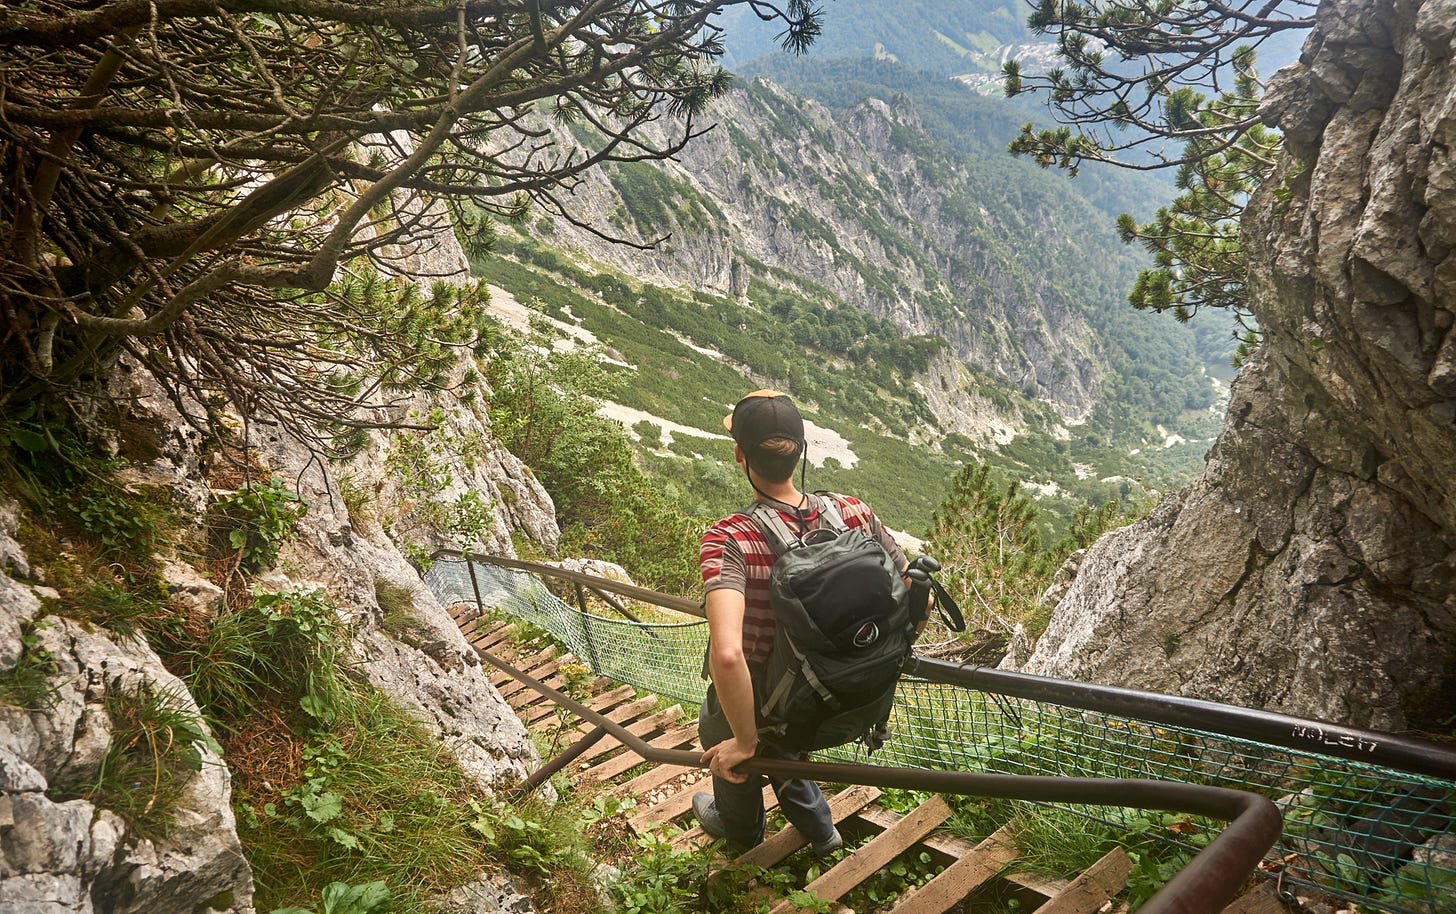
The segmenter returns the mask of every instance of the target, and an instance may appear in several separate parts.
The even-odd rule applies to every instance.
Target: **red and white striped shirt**
[[[701,538],[700,561],[705,593],[722,588],[738,590],[744,594],[743,649],[748,665],[755,666],[766,659],[774,641],[775,621],[770,607],[768,581],[777,557],[754,519],[743,513],[735,513],[715,523]],[[899,568],[905,568],[905,555],[867,505],[850,496],[836,496],[840,516],[849,529],[865,528],[872,530]],[[793,508],[776,501],[759,498],[760,502],[777,510],[791,530],[799,530],[799,519]],[[810,495],[806,518],[809,531],[822,526],[819,496]]]

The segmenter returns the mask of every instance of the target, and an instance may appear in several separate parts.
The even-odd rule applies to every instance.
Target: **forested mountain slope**
[[[950,476],[957,459],[984,457],[1075,502],[1126,494],[1129,476],[1160,486],[1194,470],[1204,447],[1167,436],[1198,437],[1217,392],[1190,332],[1169,319],[1134,313],[1123,300],[1140,260],[1111,231],[1112,196],[1094,204],[1078,184],[1007,155],[995,134],[1014,123],[997,102],[947,84],[951,97],[931,97],[929,128],[917,97],[863,79],[864,96],[837,110],[755,79],[741,84],[709,112],[716,126],[668,163],[615,165],[586,178],[570,198],[577,217],[640,244],[666,239],[649,249],[610,244],[562,218],[538,219],[519,227],[526,240],[513,253],[538,272],[569,263],[586,299],[555,315],[619,349],[632,345],[601,311],[606,306],[636,318],[632,335],[670,329],[679,337],[624,360],[636,373],[619,401],[662,420],[720,434],[719,417],[738,392],[766,383],[789,388],[838,435],[894,450],[879,455],[933,479],[912,484],[933,488]],[[544,293],[503,263],[480,263],[479,275],[525,301]],[[937,497],[929,492],[900,523],[922,528]],[[863,491],[868,460],[840,482]],[[896,68],[909,89],[935,84]],[[639,282],[660,286],[643,309]],[[674,352],[681,361],[643,372]],[[973,139],[953,143],[957,124]]]

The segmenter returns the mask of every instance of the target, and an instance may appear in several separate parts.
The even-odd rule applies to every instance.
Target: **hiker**
[[[692,806],[705,833],[746,849],[764,840],[765,810],[762,794],[763,776],[749,776],[733,771],[736,765],[753,757],[802,759],[807,753],[760,740],[758,711],[762,695],[755,696],[755,681],[775,641],[775,619],[770,606],[769,578],[777,557],[761,526],[747,513],[736,513],[717,522],[702,536],[700,554],[710,641],[705,672],[711,681],[700,715],[699,734],[713,778],[713,793],[697,792]],[[793,480],[794,469],[806,459],[805,423],[791,398],[775,390],[758,390],[742,398],[723,422],[735,441],[734,453],[755,495],[755,504],[771,507],[796,535],[823,527],[827,514],[837,514],[847,528],[870,531],[902,574],[907,565],[904,553],[863,502],[839,495],[826,507],[826,497],[801,492]],[[785,817],[806,837],[815,856],[826,856],[843,845],[823,792],[813,780],[769,778]]]

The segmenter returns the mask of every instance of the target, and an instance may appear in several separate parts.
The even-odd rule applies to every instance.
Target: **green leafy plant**
[[[686,914],[699,910],[696,902],[708,876],[711,857],[700,852],[673,848],[670,843],[653,834],[638,837],[632,866],[624,869],[617,878],[608,884],[608,892],[622,914]],[[710,891],[721,899],[733,881],[728,875],[716,880]],[[725,906],[714,910],[732,910]]]
[[[218,500],[210,510],[214,531],[224,545],[223,552],[234,555],[237,568],[247,574],[272,566],[281,547],[292,533],[295,523],[307,513],[307,504],[279,478],[275,477],[266,484],[249,483],[239,490]]]
[[[89,533],[96,537],[103,557],[146,556],[159,540],[159,530],[153,518],[137,499],[129,495],[105,478],[94,478],[68,497],[66,504]]]
[[[345,691],[338,664],[342,641],[338,611],[320,590],[291,589],[279,592],[254,592],[251,604],[228,608],[215,619],[199,643],[177,649],[176,662],[193,693],[213,725],[229,732],[248,725],[257,714],[270,707],[287,716],[302,711],[306,725],[330,721]]]
[[[275,908],[270,914],[371,914],[389,909],[392,898],[388,887],[383,881],[374,881],[360,885],[351,885],[341,882],[331,883],[322,890],[320,906],[316,910],[293,907]]]

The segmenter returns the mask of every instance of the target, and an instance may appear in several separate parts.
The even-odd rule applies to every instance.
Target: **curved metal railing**
[[[902,681],[891,726],[897,735],[875,759],[895,768],[982,778],[980,790],[1009,775],[1220,789],[1261,796],[1281,811],[1284,825],[1263,863],[1290,887],[1300,886],[1396,914],[1456,910],[1456,751],[1424,741],[1209,702],[917,658],[911,674]],[[607,579],[516,560],[441,552],[425,577],[443,603],[469,602],[525,620],[548,631],[602,675],[679,701],[702,701],[702,658],[707,636],[700,603]],[[618,596],[697,617],[689,621],[612,619],[574,608],[555,597],[536,575],[552,576],[575,588],[582,604],[588,590],[612,603]],[[1079,804],[1073,810],[1127,831],[1147,824],[1114,801],[1115,793],[1057,802]],[[1196,849],[1203,842],[1217,843],[1212,825],[1184,816],[1170,829],[1153,828],[1154,836]],[[871,770],[863,750],[847,747],[820,756]],[[1229,806],[1212,818],[1237,821]]]

